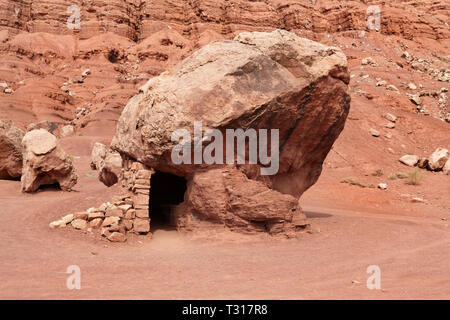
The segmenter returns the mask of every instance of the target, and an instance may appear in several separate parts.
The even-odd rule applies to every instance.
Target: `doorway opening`
[[[172,215],[172,209],[184,201],[184,195],[187,189],[187,181],[182,177],[159,171],[155,171],[150,178],[149,214],[151,221],[151,229],[152,233],[156,229],[160,229],[171,230],[175,229],[175,222]]]

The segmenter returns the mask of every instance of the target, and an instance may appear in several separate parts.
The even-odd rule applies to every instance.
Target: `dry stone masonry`
[[[67,215],[58,220],[51,222],[49,226],[53,229],[60,228],[71,227],[75,229],[90,232],[98,232],[106,239],[113,242],[123,242],[127,240],[127,233],[133,233],[143,235],[147,235],[150,230],[150,221],[148,211],[148,196],[145,201],[144,197],[136,196],[123,195],[114,197],[110,202],[104,203],[96,208],[91,208],[83,212],[79,212]],[[147,209],[144,208],[147,202]]]

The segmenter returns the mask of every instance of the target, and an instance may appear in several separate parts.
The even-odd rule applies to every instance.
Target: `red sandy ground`
[[[241,299],[370,298],[378,299],[401,298],[450,298],[449,254],[450,244],[449,222],[440,218],[450,219],[449,210],[426,204],[413,204],[376,189],[363,189],[341,184],[330,193],[327,171],[316,185],[303,196],[302,203],[312,226],[312,233],[305,233],[295,240],[279,240],[230,234],[211,239],[188,237],[174,231],[158,230],[151,237],[135,236],[124,244],[109,243],[95,236],[70,229],[51,230],[48,226],[49,221],[57,219],[64,213],[74,212],[108,200],[119,191],[118,187],[105,188],[88,168],[90,137],[74,137],[63,141],[64,147],[74,154],[80,180],[75,192],[44,190],[33,195],[21,194],[19,181],[0,181],[0,199],[3,209],[0,215],[1,267],[0,298],[5,299],[98,299],[222,299]],[[66,286],[66,268],[72,264],[81,267],[81,290],[68,290]],[[368,290],[366,268],[370,265],[378,265],[381,269],[381,290]]]
[[[423,178],[418,186],[407,185],[403,180],[388,180],[389,176],[412,169],[399,163],[398,158],[410,152],[426,158],[438,147],[450,148],[450,124],[439,119],[442,112],[450,108],[448,91],[446,104],[439,104],[439,96],[424,94],[421,98],[431,115],[421,115],[406,94],[424,92],[435,93],[444,88],[450,91],[450,83],[438,81],[429,74],[414,67],[401,57],[404,50],[414,56],[414,61],[427,60],[433,70],[448,69],[450,38],[448,1],[390,1],[383,4],[381,33],[371,31],[364,35],[367,5],[379,2],[341,1],[317,1],[316,6],[302,0],[288,6],[276,1],[236,1],[236,15],[229,15],[223,1],[195,1],[189,5],[182,1],[147,1],[150,7],[137,43],[133,42],[134,30],[123,1],[99,1],[98,12],[83,6],[83,18],[90,22],[82,30],[80,36],[63,34],[67,18],[63,1],[33,1],[33,15],[24,1],[0,0],[4,20],[0,19],[0,81],[6,81],[15,93],[0,93],[0,119],[9,119],[22,128],[33,122],[44,120],[56,121],[61,127],[74,119],[77,107],[87,108],[87,115],[77,120],[75,136],[61,140],[63,148],[74,156],[79,179],[75,192],[69,193],[46,189],[31,196],[20,193],[20,182],[0,180],[0,298],[50,299],[115,298],[235,299],[368,298],[379,299],[450,298],[450,176],[421,170]],[[64,215],[98,205],[120,192],[119,187],[105,188],[89,168],[89,156],[94,142],[109,143],[114,133],[116,122],[127,101],[147,79],[159,74],[210,41],[218,39],[231,39],[241,31],[269,31],[282,28],[325,44],[339,46],[347,55],[351,79],[349,90],[352,99],[350,113],[344,129],[325,162],[321,178],[300,200],[311,224],[312,232],[303,234],[296,240],[282,240],[225,233],[186,237],[173,231],[159,230],[150,237],[131,237],[126,244],[112,244],[95,236],[70,229],[50,230],[48,223]],[[81,267],[82,290],[66,289],[66,270],[71,264]],[[368,290],[366,268],[377,264],[381,269],[381,290]],[[60,88],[64,82],[82,73],[88,67],[93,73],[82,83],[68,86],[76,94],[72,98]],[[345,177],[355,177],[363,184],[388,183],[388,189],[365,188],[339,183]],[[395,129],[384,128],[387,120],[382,117],[387,111],[398,117]],[[124,56],[118,62],[111,62],[106,58],[111,49],[120,49]],[[376,86],[378,77],[399,88],[399,93]],[[362,58],[373,57],[378,66],[362,65]],[[113,24],[107,33],[97,27],[105,21]],[[379,130],[381,135],[377,139],[369,134],[370,127]],[[423,198],[425,203],[411,203],[413,197]],[[14,14],[16,4],[23,12],[17,18]],[[417,86],[416,91],[406,88],[411,81]],[[384,172],[380,178],[371,174],[379,169]],[[313,23],[312,31],[303,25],[307,21]],[[113,8],[114,15],[101,15]]]

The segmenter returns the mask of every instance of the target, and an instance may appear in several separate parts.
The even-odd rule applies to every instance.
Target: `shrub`
[[[383,176],[384,173],[383,173],[382,169],[377,169],[376,171],[372,173],[372,176],[376,176],[378,177]]]
[[[405,179],[408,178],[408,174],[406,173],[400,172],[396,174],[397,178],[401,179]]]
[[[418,185],[422,177],[420,173],[419,168],[416,168],[408,172],[408,176],[406,182],[407,184],[412,185]]]
[[[355,177],[348,177],[343,179],[339,182],[343,183],[347,183],[351,185],[355,185],[364,188],[366,187],[366,185],[359,182],[359,180]]]

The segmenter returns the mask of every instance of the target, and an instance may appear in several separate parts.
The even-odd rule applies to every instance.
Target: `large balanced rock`
[[[44,129],[40,129],[30,131],[23,137],[22,144],[24,149],[23,158],[23,170],[21,179],[23,192],[33,192],[43,185],[47,185],[58,184],[62,190],[70,190],[77,182],[77,176],[74,169],[71,157],[63,151],[58,142],[56,137]]]
[[[202,48],[170,70],[147,82],[129,102],[121,115],[111,147],[125,156],[136,160],[153,169],[185,177],[194,189],[196,176],[214,168],[227,166],[232,176],[241,177],[241,173],[245,173],[246,179],[238,179],[242,185],[254,189],[254,180],[260,181],[266,190],[274,207],[265,204],[263,211],[268,210],[266,218],[255,213],[257,221],[290,221],[295,210],[291,200],[285,200],[285,194],[291,195],[296,200],[318,179],[325,158],[342,130],[349,111],[350,99],[347,89],[349,80],[346,57],[340,49],[324,45],[299,37],[282,29],[270,33],[258,32],[240,34],[232,41],[216,41]],[[208,145],[204,133],[216,129],[225,135],[227,129],[255,130],[259,134],[265,129],[270,131],[279,130],[272,140],[279,142],[279,148],[269,146],[273,156],[279,150],[279,164],[273,171],[260,161],[256,164],[233,162],[227,165],[217,160],[213,166],[200,160],[191,165],[186,161],[181,164],[173,159],[173,151],[180,146],[179,132],[194,136],[194,126],[200,123],[203,136],[195,141],[203,141],[203,149]],[[199,198],[196,207],[206,206],[219,195],[214,192],[210,192]],[[281,217],[270,213],[275,209],[277,201],[280,201]],[[186,159],[194,159],[194,149],[198,150],[198,142]],[[255,218],[249,215],[240,217],[248,222]],[[207,210],[196,211],[196,215],[207,215]],[[192,203],[188,191],[184,202]],[[215,218],[223,222],[224,216],[215,214]],[[253,148],[246,139],[246,150]],[[249,206],[257,206],[262,197]]]
[[[24,132],[18,128],[14,127],[10,121],[0,120],[0,179],[12,179],[19,178],[22,173],[22,141],[24,134]]]

